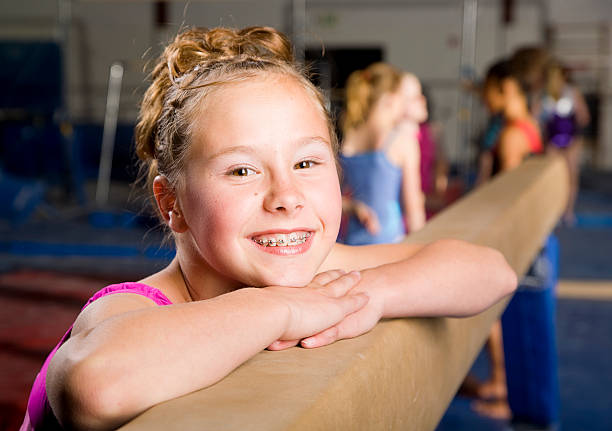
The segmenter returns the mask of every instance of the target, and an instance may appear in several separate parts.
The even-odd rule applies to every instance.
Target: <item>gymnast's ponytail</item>
[[[382,62],[378,62],[372,64],[363,70],[354,71],[348,78],[346,86],[346,106],[342,126],[344,134],[350,130],[357,127],[366,121],[374,105],[384,94],[396,91],[399,87],[401,79],[401,74],[397,69],[390,65]]]

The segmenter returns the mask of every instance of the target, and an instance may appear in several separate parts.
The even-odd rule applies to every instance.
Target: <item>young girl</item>
[[[478,143],[479,148],[478,163],[478,171],[475,185],[479,186],[490,180],[493,173],[494,155],[494,150],[499,140],[500,134],[505,125],[504,111],[504,99],[500,87],[500,79],[507,75],[507,60],[505,59],[496,62],[488,68],[483,85],[480,92],[480,95],[489,115],[488,121]]]
[[[417,77],[410,73],[404,73],[401,80],[400,93],[402,97],[403,107],[398,126],[404,141],[403,148],[405,152],[405,162],[403,170],[402,196],[405,201],[403,205],[406,213],[406,225],[408,232],[414,232],[422,228],[426,222],[425,201],[425,190],[432,191],[434,180],[434,166],[435,148],[432,134],[425,124],[428,117],[428,109],[421,83]]]
[[[485,99],[488,106],[494,106],[500,104],[504,120],[496,143],[493,149],[494,158],[493,163],[493,174],[515,168],[530,154],[541,153],[543,149],[539,126],[529,110],[528,99],[528,87],[519,74],[514,60],[506,60],[495,65],[489,72],[485,82]]]
[[[517,278],[498,251],[454,240],[440,241],[422,247],[404,244],[363,247],[335,245],[341,214],[341,198],[336,161],[336,138],[321,95],[295,66],[288,40],[275,30],[261,27],[242,29],[185,30],[166,48],[152,74],[153,80],[144,97],[137,132],[137,153],[149,170],[149,182],[160,217],[169,228],[176,244],[176,257],[165,269],[140,281],[109,286],[95,295],[49,357],[34,383],[22,429],[114,429],[155,404],[210,386],[263,349],[278,350],[299,344],[310,349],[368,332],[382,317],[419,316],[468,316],[485,309],[514,290]]]
[[[348,209],[345,201],[345,208],[350,214],[342,242],[352,245],[358,245],[399,242],[406,233],[406,225],[412,230],[418,230],[424,223],[424,205],[420,188],[419,166],[420,156],[417,138],[418,126],[407,125],[397,127],[405,113],[413,114],[412,106],[407,109],[406,99],[414,97],[415,86],[408,76],[404,80],[399,71],[385,63],[374,63],[365,69],[353,72],[347,81],[346,110],[343,122],[344,140],[342,144],[340,161],[342,165],[344,178],[343,189],[350,197]],[[370,208],[369,212],[364,211],[363,207]],[[405,220],[402,213],[406,214]]]
[[[582,150],[582,138],[579,131],[590,123],[590,114],[582,93],[569,83],[560,64],[552,61],[546,71],[546,90],[541,102],[540,120],[543,127],[547,145],[547,151],[563,156],[568,168],[570,180],[570,191],[567,205],[562,220],[569,225],[573,225],[575,221],[574,207],[578,192],[580,169],[580,162]]]
[[[515,62],[511,60],[503,60],[496,63],[488,70],[483,91],[484,101],[491,112],[502,112],[503,120],[497,134],[497,139],[491,150],[491,176],[516,168],[529,155],[542,152],[543,148],[538,125],[529,110],[527,86],[518,72]],[[492,328],[487,342],[490,364],[490,378],[472,390],[480,400],[474,404],[475,410],[483,415],[499,419],[508,419],[512,415],[508,403],[501,321],[497,321]],[[465,387],[470,386],[470,381],[468,377]]]

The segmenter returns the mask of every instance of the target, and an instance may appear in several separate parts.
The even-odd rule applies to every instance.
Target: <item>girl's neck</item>
[[[231,283],[226,279],[199,265],[191,263],[177,252],[177,255],[168,266],[161,271],[140,281],[143,283],[158,288],[174,303],[190,302],[212,298],[237,289],[241,286],[237,283]]]
[[[530,119],[531,115],[526,106],[525,107],[521,106],[515,106],[508,109],[506,109],[504,113],[505,118],[509,121],[521,121]]]
[[[400,121],[399,126],[400,126],[405,130],[412,133],[417,134],[419,130],[419,123],[411,119],[407,118],[404,118]]]
[[[511,122],[520,121],[530,120],[531,119],[531,115],[526,111],[527,112],[513,113],[509,115],[506,115],[506,120]]]
[[[361,143],[360,147],[367,151],[376,150],[383,147],[386,139],[393,127],[389,124],[382,124],[370,121],[363,124],[355,130],[356,137]]]

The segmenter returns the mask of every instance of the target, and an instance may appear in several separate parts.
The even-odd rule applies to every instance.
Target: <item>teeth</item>
[[[253,238],[254,241],[259,244],[266,247],[283,247],[289,245],[297,245],[302,244],[311,236],[311,232],[305,232],[299,233],[293,232],[287,235],[277,235],[276,237],[266,238]]]

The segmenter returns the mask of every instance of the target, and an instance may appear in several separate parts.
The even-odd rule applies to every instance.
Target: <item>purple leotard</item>
[[[38,430],[59,430],[63,429],[54,414],[49,404],[45,387],[47,371],[50,361],[60,346],[69,339],[73,327],[72,325],[46,359],[34,382],[29,399],[26,413],[23,424],[19,431]],[[162,292],[155,288],[144,284],[132,282],[125,282],[127,283],[116,284],[108,286],[99,291],[92,296],[85,305],[83,309],[96,300],[104,296],[117,293],[130,293],[144,296],[152,300],[158,305],[171,305],[172,303]]]
[[[549,144],[555,147],[563,149],[570,146],[575,136],[579,131],[576,121],[574,94],[572,87],[566,86],[563,90],[559,99],[557,100],[550,96],[545,97],[542,103],[542,108],[541,121]]]

